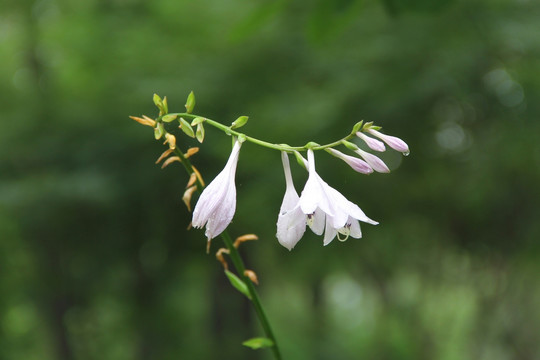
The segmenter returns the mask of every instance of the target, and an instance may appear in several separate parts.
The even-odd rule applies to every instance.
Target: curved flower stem
[[[323,145],[313,144],[315,143],[309,143],[303,146],[291,146],[284,144],[276,144],[257,139],[246,135],[218,122],[198,115],[187,113],[170,113],[167,115],[174,115],[187,118],[203,118],[205,123],[221,130],[227,134],[242,137],[247,141],[254,143],[261,146],[281,151],[293,152],[294,151],[307,151],[307,149],[320,150],[334,147],[341,144],[344,141],[356,137],[354,132],[341,139],[331,143]]]
[[[246,269],[244,263],[227,230],[226,230],[220,235],[229,251],[229,255],[238,275],[245,283],[251,296],[251,300],[260,323],[265,333],[267,338],[271,340],[273,344],[271,348],[276,360],[282,360],[277,342],[267,317],[263,308],[258,294],[252,281],[244,274]],[[190,175],[194,173],[193,167],[187,157],[176,147],[173,152],[181,159],[181,162],[186,170]],[[200,193],[204,187],[199,178],[197,178],[197,186]]]

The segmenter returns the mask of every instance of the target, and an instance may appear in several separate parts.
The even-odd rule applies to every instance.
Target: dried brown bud
[[[164,151],[156,161],[155,164],[157,164],[163,160],[165,158],[170,155],[173,151],[172,149],[168,149]]]
[[[243,235],[235,239],[234,246],[236,248],[238,248],[240,244],[246,241],[254,240],[258,240],[258,236],[254,234],[245,234],[247,235]]]
[[[199,148],[197,147],[192,147],[191,149],[190,147],[184,155],[187,159],[188,158],[193,155],[199,151]]]
[[[189,211],[191,212],[191,199],[194,192],[197,188],[197,186],[195,185],[190,187],[185,191],[183,196],[182,199]]]
[[[216,259],[221,263],[225,270],[228,270],[228,264],[225,259],[223,255],[224,254],[228,254],[230,253],[228,249],[224,248],[220,248],[216,253]]]
[[[254,271],[250,270],[245,270],[244,273],[244,275],[250,279],[254,284],[259,285],[258,279],[256,273]]]
[[[169,158],[163,163],[161,168],[163,169],[169,165],[170,164],[176,161],[181,162],[181,160],[178,156],[174,156]]]
[[[132,116],[129,117],[143,125],[148,126],[155,127],[156,123],[154,120],[144,115],[143,114],[143,118]]]
[[[195,166],[192,166],[192,168],[202,186],[206,186],[205,185],[204,181],[200,173],[196,168]]]

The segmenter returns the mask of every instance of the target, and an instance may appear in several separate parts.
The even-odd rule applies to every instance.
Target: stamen
[[[349,223],[348,222],[345,226],[337,231],[337,237],[339,241],[343,242],[347,240],[350,234],[350,230],[351,224]],[[345,236],[343,237],[339,236],[341,235]]]

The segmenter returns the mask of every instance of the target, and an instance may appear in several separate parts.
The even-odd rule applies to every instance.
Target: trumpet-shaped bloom
[[[365,174],[369,174],[373,172],[373,168],[366,162],[356,157],[347,155],[337,150],[331,148],[327,150],[329,150],[331,154],[341,159],[349,165],[354,170],[360,173]]]
[[[358,220],[375,225],[379,223],[367,217],[363,211],[355,204],[346,199],[343,195],[328,185],[316,172],[313,150],[308,151],[308,168],[309,174],[308,179],[300,197],[299,204],[302,211],[308,218],[307,222],[313,232],[319,235],[325,232],[324,245],[329,244],[338,233],[344,236],[344,241],[348,236],[361,237],[361,234]]]
[[[222,233],[231,222],[235,212],[236,204],[235,174],[241,145],[240,141],[236,141],[229,158],[224,168],[208,186],[203,191],[194,209],[192,223],[193,227],[198,228],[206,227],[205,235],[210,240]]]
[[[383,152],[386,150],[385,146],[383,142],[378,140],[371,137],[369,137],[362,132],[358,131],[360,132],[356,132],[356,135],[361,139],[367,144],[369,148],[375,151]]]
[[[369,129],[368,132],[373,135],[379,138],[387,144],[393,149],[397,151],[401,152],[405,155],[409,155],[409,148],[407,144],[402,140],[399,138],[381,133],[378,131],[373,129]]]
[[[286,189],[280,210],[277,223],[277,232],[276,236],[280,244],[289,250],[291,250],[302,237],[305,231],[306,225],[306,216],[299,207],[299,196],[294,186],[291,174],[288,156],[285,152],[281,153],[286,183]]]

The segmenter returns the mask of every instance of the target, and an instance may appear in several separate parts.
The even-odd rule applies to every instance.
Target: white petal
[[[305,231],[306,225],[306,216],[299,207],[284,213],[279,213],[277,224],[277,231],[276,236],[280,244],[290,250],[293,248],[302,237]]]
[[[366,214],[361,210],[359,206],[349,201],[348,202],[347,207],[347,211],[350,216],[355,219],[374,225],[378,225],[378,222],[373,220],[366,216]]]
[[[320,209],[316,209],[314,213],[309,215],[308,216],[308,223],[311,230],[317,235],[322,235],[325,225],[325,220],[326,216],[324,212]]]
[[[331,215],[333,214],[332,206],[324,189],[324,182],[318,175],[315,170],[315,163],[313,153],[311,149],[308,152],[308,158],[309,176],[305,186],[300,197],[300,206],[305,215],[312,214],[318,207],[324,212]]]
[[[351,225],[350,226],[350,236],[354,238],[360,238],[363,236],[362,235],[359,222],[358,221],[358,220],[351,218],[350,217],[348,221]]]
[[[326,222],[324,239],[323,240],[323,245],[325,246],[329,244],[335,237],[337,233],[336,229],[332,226],[332,219],[328,217],[327,216]]]

